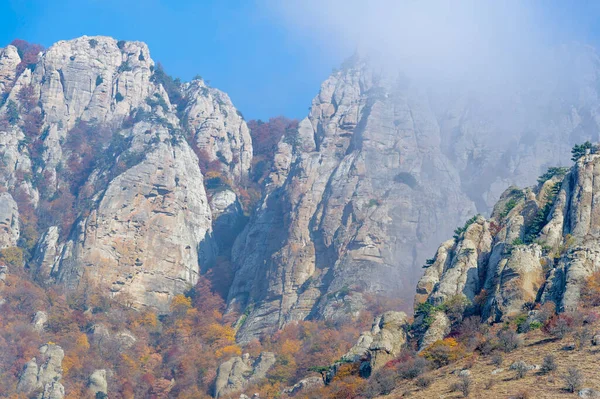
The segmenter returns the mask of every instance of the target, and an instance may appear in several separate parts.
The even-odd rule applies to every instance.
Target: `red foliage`
[[[33,67],[37,62],[37,57],[40,52],[44,51],[44,47],[38,44],[33,44],[21,39],[14,39],[10,44],[16,47],[20,57],[21,61],[17,67],[17,75],[21,74],[27,67]]]
[[[253,179],[258,182],[267,175],[271,168],[272,162],[279,142],[283,136],[294,133],[298,127],[298,121],[281,117],[271,118],[267,123],[260,120],[252,120],[247,123],[249,127],[253,143]]]

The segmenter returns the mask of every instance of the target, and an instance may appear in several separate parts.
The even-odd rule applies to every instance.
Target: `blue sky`
[[[355,0],[201,0],[54,0],[0,0],[0,47],[17,38],[49,46],[56,41],[86,35],[109,35],[118,39],[143,41],[148,44],[153,58],[163,64],[168,73],[187,81],[198,73],[210,82],[213,86],[226,91],[247,119],[284,115],[299,118],[304,116],[322,81],[356,48],[354,42],[375,32],[372,41],[391,36],[382,14],[389,14],[393,33],[407,33],[394,30],[396,15],[386,12],[390,4],[398,4],[396,0],[374,0],[370,2]],[[594,1],[563,2],[531,0],[534,17],[527,23],[544,25],[543,40],[554,43],[571,40],[579,40],[595,44],[598,40],[598,7]],[[431,10],[427,7],[422,14],[428,17]],[[376,2],[380,6],[365,7]],[[519,34],[527,35],[529,31],[524,30]]]
[[[300,118],[306,115],[311,100],[318,92],[320,84],[346,56],[344,49],[334,54],[328,49],[306,41],[303,37],[287,30],[274,14],[252,0],[198,1],[120,0],[59,0],[55,1],[17,0],[0,0],[0,47],[17,38],[49,46],[56,41],[86,35],[108,35],[119,39],[145,41],[149,46],[153,59],[162,63],[168,73],[187,81],[197,74],[210,81],[211,85],[227,92],[247,119],[260,118],[281,115]]]

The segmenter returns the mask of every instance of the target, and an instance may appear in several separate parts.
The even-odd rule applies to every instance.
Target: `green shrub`
[[[577,162],[581,157],[585,155],[586,151],[589,150],[591,151],[593,148],[592,142],[587,141],[584,143],[579,145],[575,145],[572,149],[571,152],[572,156],[571,159],[573,162]]]
[[[563,176],[568,172],[568,168],[564,167],[549,167],[548,170],[537,179],[538,183],[542,184],[548,180],[556,176],[562,177]]]
[[[479,215],[476,215],[466,221],[464,225],[464,226],[456,228],[454,231],[454,235],[453,237],[455,241],[458,241],[463,233],[468,229],[468,227],[476,221]]]
[[[7,119],[10,125],[13,126],[17,124],[19,120],[19,113],[17,105],[13,100],[9,100],[6,111]]]
[[[91,48],[95,48],[97,46],[98,42],[96,39],[90,39],[89,42],[89,44]]]

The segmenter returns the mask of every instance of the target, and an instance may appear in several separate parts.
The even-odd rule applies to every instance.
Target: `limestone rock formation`
[[[558,311],[575,310],[580,299],[581,288],[586,278],[600,269],[600,262],[596,254],[598,234],[596,219],[600,214],[592,198],[596,182],[595,176],[600,165],[600,156],[597,152],[597,147],[593,147],[591,153],[581,156],[571,169],[550,169],[535,187],[522,189],[511,187],[502,196],[495,208],[490,219],[478,218],[456,234],[455,239],[441,245],[417,287],[416,304],[427,303],[439,307],[452,298],[461,295],[467,298],[472,306],[478,305],[483,320],[497,322],[509,319],[523,313],[525,309],[536,303],[555,302]],[[425,333],[422,339],[433,335],[434,322]],[[417,306],[417,320],[423,316],[420,312],[428,307]],[[437,339],[442,339],[444,334],[435,334]]]
[[[248,175],[252,158],[251,138],[245,122],[226,94],[208,86],[200,79],[178,87],[152,59],[147,46],[140,42],[119,41],[104,36],[84,37],[60,41],[38,55],[38,61],[26,68],[16,68],[21,60],[14,45],[0,50],[0,92],[5,100],[0,105],[0,156],[4,163],[0,171],[0,185],[6,189],[0,196],[0,248],[16,245],[19,238],[19,215],[21,206],[28,215],[35,213],[45,226],[30,265],[39,280],[47,283],[58,282],[70,287],[98,283],[105,292],[137,307],[150,306],[166,311],[171,298],[194,285],[199,275],[211,266],[217,250],[212,224],[212,212],[201,167],[207,167],[222,182],[232,185],[233,199],[219,212],[223,215],[218,228],[233,235],[227,224],[237,217],[235,189]],[[217,207],[224,204],[223,200],[215,199]]]
[[[240,331],[239,338],[245,341],[267,329],[315,315],[327,318],[341,318],[357,314],[365,305],[369,294],[401,295],[410,290],[413,271],[433,242],[441,240],[440,232],[448,231],[462,219],[475,212],[474,204],[461,192],[458,175],[440,149],[440,129],[431,119],[432,111],[422,93],[393,91],[390,82],[382,82],[362,63],[333,75],[322,84],[320,93],[313,101],[309,116],[300,123],[297,135],[282,139],[263,202],[245,230],[237,239],[233,251],[233,259],[237,267],[235,279],[229,295],[230,308],[251,306],[250,314]]]
[[[324,386],[324,380],[320,377],[308,377],[301,380],[297,383],[292,386],[287,388],[283,390],[283,393],[289,396],[289,397],[293,397],[301,393],[301,392],[318,388]]]
[[[48,316],[46,312],[42,311],[37,311],[34,316],[32,322],[33,327],[35,331],[40,332],[42,332],[44,329],[48,319]]]
[[[9,193],[0,193],[0,249],[8,247],[16,246],[20,234],[19,225],[19,216],[17,204]]]
[[[260,206],[233,247],[233,261],[237,272],[228,299],[230,309],[247,314],[237,336],[243,342],[296,320],[311,318],[341,319],[355,317],[374,295],[398,296],[409,306],[421,266],[453,229],[478,212],[488,215],[504,190],[512,184],[529,185],[551,165],[568,164],[572,145],[597,137],[598,71],[598,55],[588,48],[574,46],[551,55],[564,70],[572,71],[568,86],[541,84],[527,77],[507,84],[498,98],[458,85],[447,91],[421,87],[419,81],[375,72],[360,58],[351,59],[323,83],[307,117],[299,123],[298,133],[281,138]],[[457,266],[444,280],[446,286],[436,291],[439,300],[462,289],[471,301],[477,292],[477,265],[492,255],[490,227],[480,220],[458,250],[465,251],[459,259],[452,255],[453,241],[440,250]],[[507,283],[520,261],[533,262],[539,252],[534,247],[499,266]],[[436,270],[445,267],[440,253],[426,280],[420,280],[419,294],[426,298],[436,282]],[[539,282],[539,269],[516,271],[527,277],[530,291]],[[517,224],[509,234],[516,234]]]
[[[375,318],[371,330],[362,333],[357,342],[341,359],[345,362],[361,362],[361,375],[368,376],[373,372],[384,366],[387,362],[397,357],[407,340],[406,330],[408,329],[408,323],[406,314],[402,312],[389,311]],[[333,370],[335,374],[335,366]]]
[[[223,363],[218,367],[215,383],[215,388],[214,397],[217,398],[236,392],[243,390],[246,386],[253,382],[264,378],[269,370],[276,362],[276,357],[274,353],[268,352],[262,352],[259,357],[255,359],[251,359],[247,353],[240,357],[234,357]]]
[[[185,109],[185,120],[190,130],[197,148],[205,153],[207,162],[220,162],[232,180],[238,183],[248,176],[253,154],[250,132],[241,114],[233,105],[228,95],[220,90],[210,87],[201,79],[196,79],[185,86],[183,90],[186,97],[190,99]]]
[[[39,347],[40,357],[40,363],[34,358],[26,364],[21,375],[18,383],[17,390],[26,394],[30,394],[34,392],[41,392],[37,399],[62,399],[64,396],[64,388],[59,381],[62,377],[62,361],[64,357],[64,352],[60,346],[53,344],[48,344]]]
[[[108,394],[108,386],[106,378],[106,370],[101,369],[99,370],[95,370],[90,376],[88,382],[88,391],[95,397],[98,392],[100,392],[104,394]]]

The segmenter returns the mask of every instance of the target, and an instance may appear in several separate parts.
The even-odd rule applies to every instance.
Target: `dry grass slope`
[[[463,398],[462,392],[452,392],[451,386],[459,381],[458,371],[470,367],[472,382],[472,389],[469,398],[501,399],[514,398],[544,399],[549,398],[577,398],[577,392],[571,393],[565,390],[565,382],[562,377],[570,367],[575,367],[581,371],[584,376],[583,388],[592,388],[600,391],[600,346],[587,346],[580,350],[567,348],[575,343],[568,338],[556,340],[538,330],[525,335],[523,346],[511,353],[503,354],[504,359],[501,366],[493,365],[491,356],[479,356],[473,363],[473,359],[465,359],[433,371],[427,374],[433,379],[431,385],[426,388],[419,388],[415,381],[402,381],[390,395],[379,397],[390,399],[409,397],[414,399],[451,398]],[[538,370],[529,371],[523,379],[516,379],[516,371],[508,369],[512,363],[521,360],[529,364],[541,365],[545,356],[551,354],[555,356],[557,370],[544,375]],[[504,368],[503,372],[494,375],[490,374],[497,368]],[[596,324],[593,331],[600,331],[600,325]],[[525,391],[528,396],[517,396]]]

